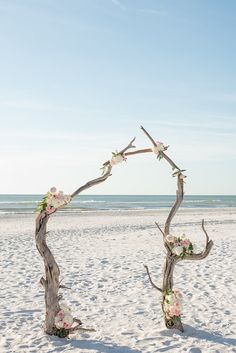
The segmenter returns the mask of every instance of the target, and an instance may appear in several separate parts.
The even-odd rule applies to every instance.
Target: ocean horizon
[[[108,211],[121,210],[150,210],[170,208],[173,204],[175,200],[175,195],[80,195],[74,198],[71,203],[65,207],[59,210],[59,212],[66,213],[73,213],[85,211],[106,210]],[[34,213],[38,204],[44,195],[36,194],[0,194],[0,214],[9,214]],[[183,208],[229,208],[236,207],[236,195],[186,195],[181,206]]]

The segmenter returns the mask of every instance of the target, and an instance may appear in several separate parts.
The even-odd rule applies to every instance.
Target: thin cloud
[[[167,12],[154,9],[139,9],[138,12],[145,14],[147,14],[159,16],[166,16],[167,14]]]
[[[125,11],[127,9],[125,5],[119,1],[117,0],[111,0],[114,5],[118,7],[122,10]]]

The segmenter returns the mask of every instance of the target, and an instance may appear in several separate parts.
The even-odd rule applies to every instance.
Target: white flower
[[[165,239],[166,239],[166,241],[171,243],[175,242],[175,237],[172,235],[168,234]]]
[[[58,329],[63,328],[69,329],[72,325],[74,321],[74,320],[71,314],[71,309],[65,304],[61,304],[60,306],[60,310],[57,314],[55,318],[55,325]]]
[[[113,166],[120,163],[124,161],[124,157],[120,154],[117,155],[112,157],[112,159],[110,161],[111,166]]]
[[[60,307],[65,313],[66,314],[71,312],[71,308],[65,304],[60,304]]]
[[[153,147],[152,150],[154,153],[154,154],[159,155],[159,153],[165,150],[165,147],[163,143],[158,141],[156,142],[156,146]]]
[[[64,200],[62,199],[60,199],[54,198],[50,200],[48,204],[49,205],[55,208],[57,208],[63,205],[64,204]]]
[[[170,309],[171,305],[172,304],[170,304],[165,301],[164,302],[164,311],[166,312]]]
[[[66,314],[63,320],[65,324],[66,323],[69,327],[70,326],[73,324],[73,319],[72,315],[68,314]]]
[[[170,293],[172,294],[169,294],[165,296],[165,301],[168,301],[169,305],[173,304],[176,300],[175,296],[173,295],[175,294]]]
[[[56,321],[55,319],[55,324],[58,329],[59,327],[59,329],[64,327],[64,321],[62,320],[60,320],[56,322]]]
[[[64,198],[64,203],[67,204],[71,201],[71,196],[69,195],[65,195]]]
[[[61,322],[61,318],[58,316],[56,316],[55,319],[55,324],[57,324],[60,320]]]
[[[172,251],[177,255],[179,256],[179,254],[180,256],[183,251],[183,247],[181,246],[177,246],[175,247],[174,247]]]

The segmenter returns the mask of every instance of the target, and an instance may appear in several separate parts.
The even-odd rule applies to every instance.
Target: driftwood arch
[[[164,230],[156,223],[157,227],[163,236],[163,241],[167,252],[165,262],[162,287],[158,287],[153,283],[147,264],[145,266],[151,285],[162,294],[162,309],[166,327],[170,329],[175,328],[183,331],[183,327],[181,321],[181,315],[174,315],[170,313],[171,302],[178,297],[173,288],[173,273],[175,265],[182,260],[200,260],[206,257],[209,253],[214,243],[209,238],[204,226],[204,221],[202,221],[202,228],[206,237],[206,242],[205,249],[200,253],[195,253],[192,251],[188,254],[185,248],[185,256],[182,254],[177,254],[173,251],[175,242],[171,240],[169,233],[171,222],[182,202],[184,193],[184,177],[183,172],[165,153],[168,147],[154,140],[148,132],[141,126],[142,130],[151,142],[153,146],[152,148],[141,149],[133,151],[128,150],[135,148],[134,144],[135,138],[123,149],[113,155],[112,159],[107,161],[103,165],[103,175],[95,179],[90,180],[64,199],[64,202],[57,207],[48,206],[46,196],[42,201],[39,208],[39,213],[36,219],[35,239],[37,248],[44,261],[45,276],[40,278],[40,284],[44,287],[45,295],[45,332],[50,335],[56,335],[60,337],[68,337],[70,333],[74,332],[78,330],[95,331],[91,329],[84,328],[80,320],[71,316],[70,324],[66,328],[56,326],[56,320],[60,315],[64,316],[67,309],[60,306],[61,295],[59,295],[59,289],[64,287],[60,282],[60,269],[53,255],[46,242],[47,234],[47,224],[51,215],[57,211],[57,209],[70,202],[76,196],[85,190],[93,186],[101,183],[105,181],[110,177],[113,166],[130,156],[138,154],[153,152],[156,154],[158,159],[165,159],[170,165],[173,171],[173,175],[177,177],[177,184],[176,201],[171,209],[164,226]]]

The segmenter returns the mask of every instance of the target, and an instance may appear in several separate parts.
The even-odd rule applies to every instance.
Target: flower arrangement
[[[126,158],[124,157],[125,156],[117,152],[112,152],[112,156],[113,155],[110,161],[110,165],[113,166],[122,162],[126,160]]]
[[[196,246],[183,234],[182,236],[178,237],[168,234],[165,239],[169,244],[171,246],[172,252],[176,255],[180,256],[182,258],[187,257],[185,256],[192,255],[195,251],[196,253]]]
[[[50,214],[54,212],[60,207],[67,204],[71,201],[71,196],[69,195],[64,195],[63,191],[59,191],[54,187],[52,187],[47,193],[39,204],[37,208],[37,212],[41,212],[45,210],[47,214]]]
[[[55,317],[55,326],[59,329],[63,329],[61,328],[67,329],[71,328],[72,325],[74,321],[72,316],[71,314],[71,310],[67,305],[61,304],[60,306],[61,310],[59,311]]]
[[[176,290],[166,290],[164,294],[163,307],[163,309],[165,313],[167,319],[171,319],[180,318],[181,314],[182,300],[182,295],[180,291]]]
[[[153,153],[157,155],[157,157],[159,160],[163,158],[163,153],[166,149],[166,148],[162,142],[158,141],[156,141],[156,147],[155,145],[152,149]]]
[[[69,336],[70,330],[69,330],[72,326],[74,322],[74,320],[71,314],[71,310],[67,305],[63,304],[61,304],[60,307],[60,311],[56,314],[55,319],[55,335],[60,336],[58,337],[65,338]]]

